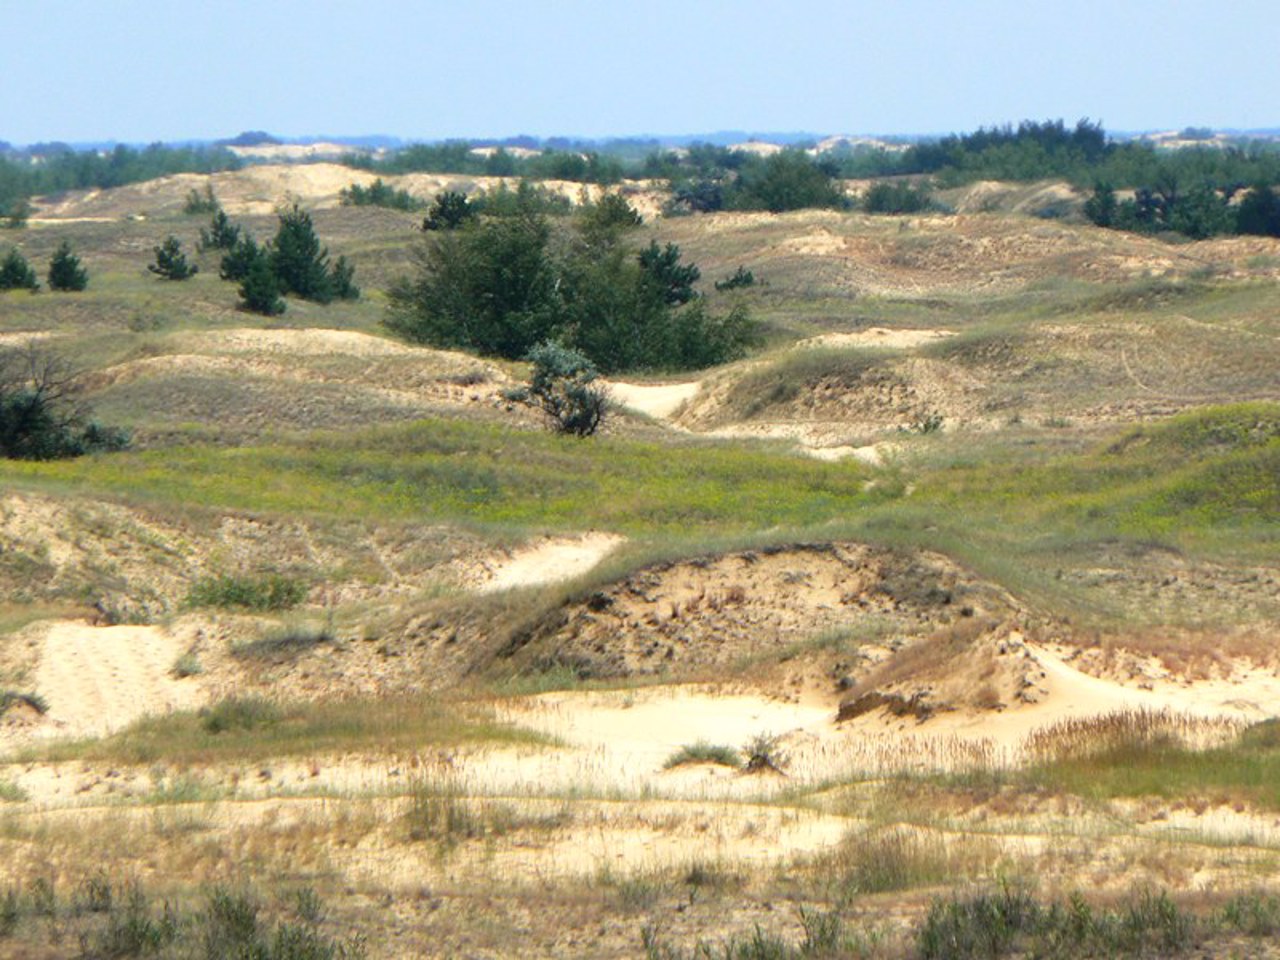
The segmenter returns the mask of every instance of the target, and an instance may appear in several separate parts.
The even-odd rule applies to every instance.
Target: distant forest
[[[1058,121],[1028,121],[915,143],[903,149],[863,145],[847,146],[813,156],[802,142],[770,157],[700,142],[679,150],[659,148],[644,140],[622,140],[584,151],[567,142],[532,156],[498,147],[485,154],[474,152],[469,141],[408,145],[381,156],[353,152],[342,161],[355,168],[388,175],[421,172],[564,180],[610,186],[626,179],[664,179],[672,188],[672,212],[707,212],[723,209],[783,210],[852,205],[836,182],[841,179],[907,180],[875,185],[864,210],[900,214],[930,208],[929,191],[986,179],[1020,181],[1062,179],[1094,193],[1086,215],[1102,226],[1151,232],[1173,231],[1197,238],[1236,231],[1280,235],[1280,215],[1273,210],[1273,188],[1280,183],[1280,143],[1245,139],[1229,146],[1198,144],[1175,150],[1161,149],[1147,142],[1110,138],[1100,124],[1083,119],[1073,126]],[[0,154],[0,215],[20,221],[28,197],[72,189],[113,187],[180,172],[208,173],[237,168],[243,162],[225,147],[119,146],[110,151],[78,152],[58,144]],[[1135,199],[1116,200],[1116,191],[1135,191]],[[1248,216],[1236,215],[1247,201]]]

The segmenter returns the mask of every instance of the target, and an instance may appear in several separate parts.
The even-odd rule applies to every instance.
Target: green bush
[[[11,248],[9,252],[0,263],[0,290],[25,289],[35,293],[40,285],[34,270],[16,248]]]
[[[546,342],[534,348],[529,356],[533,369],[525,401],[543,411],[550,419],[557,431],[582,437],[594,434],[602,421],[608,406],[608,391],[596,384],[597,372],[593,364],[581,353],[552,342]]]
[[[756,279],[753,272],[740,265],[734,273],[721,281],[716,281],[714,285],[716,290],[721,292],[749,287],[756,285]]]
[[[553,340],[584,355],[602,373],[641,369],[686,369],[702,367],[740,357],[755,339],[755,326],[741,306],[720,317],[711,314],[693,288],[700,275],[696,265],[682,263],[678,246],[653,243],[637,251],[629,246],[627,228],[632,223],[617,204],[610,204],[608,214],[588,212],[570,227],[555,227],[533,205],[516,214],[484,217],[455,230],[433,234],[419,252],[417,276],[399,280],[392,286],[386,326],[407,339],[440,347],[461,348],[512,359],[524,359],[536,345]]]
[[[286,305],[280,294],[280,284],[265,254],[258,254],[248,265],[246,273],[238,289],[241,299],[243,309],[266,316],[277,316],[285,311]],[[239,269],[238,262],[233,267]]]
[[[187,194],[184,203],[183,212],[188,215],[197,215],[216,212],[220,209],[220,205],[214,193],[211,185],[207,184],[203,192],[193,188]]]
[[[417,211],[424,207],[425,203],[405,190],[392,187],[384,182],[381,178],[377,178],[370,186],[366,188],[354,183],[340,192],[340,203],[345,206],[376,206],[406,211]]]
[[[88,284],[88,273],[81,265],[79,258],[74,255],[69,242],[64,240],[59,246],[51,259],[47,276],[48,284],[51,290],[77,292],[85,290]]]
[[[478,204],[471,202],[464,193],[457,191],[444,191],[437,195],[422,225],[423,231],[450,230],[456,229],[478,216]]]
[[[147,266],[148,270],[165,280],[180,281],[188,279],[198,273],[198,266],[189,264],[181,250],[180,241],[171,234],[162,245],[154,247],[155,262]]]
[[[860,204],[864,212],[875,214],[904,214],[920,212],[931,209],[933,205],[931,193],[926,184],[915,185],[905,182],[876,182],[861,197]]]
[[[193,607],[239,608],[256,611],[277,611],[289,609],[299,604],[306,598],[307,588],[301,581],[278,574],[262,574],[253,576],[222,575],[197,580],[188,594],[187,603]]]
[[[201,230],[197,250],[201,252],[212,250],[223,250],[230,251],[235,248],[241,237],[241,228],[232,224],[226,213],[219,208],[213,215],[209,228]]]
[[[226,698],[200,712],[201,726],[208,733],[216,735],[224,732],[259,729],[277,724],[282,718],[282,712],[271,702],[256,696]]]
[[[128,446],[129,438],[125,431],[104,427],[90,420],[88,408],[79,400],[79,382],[72,368],[59,357],[28,348],[24,351],[0,352],[0,457],[28,460],[48,460],[75,457],[88,453],[117,451]]]

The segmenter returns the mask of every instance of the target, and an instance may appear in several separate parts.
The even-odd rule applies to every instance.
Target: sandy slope
[[[570,579],[587,572],[624,541],[622,537],[610,533],[592,532],[576,538],[548,538],[498,559],[482,562],[478,575],[478,591],[487,593],[516,588],[542,585]]]
[[[94,627],[78,621],[57,621],[48,626],[41,641],[34,688],[50,705],[46,721],[40,728],[41,735],[79,737],[105,734],[119,729],[142,716],[198,706],[204,699],[196,678],[176,679],[171,670],[184,649],[183,640],[156,626]]]

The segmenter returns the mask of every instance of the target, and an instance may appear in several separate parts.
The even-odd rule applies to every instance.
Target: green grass
[[[256,697],[226,699],[203,711],[182,712],[143,720],[111,737],[29,748],[20,755],[32,761],[88,760],[142,764],[163,761],[175,764],[206,764],[224,762],[253,762],[269,758],[327,754],[359,750],[391,753],[434,746],[474,744],[550,746],[549,738],[497,721],[490,710],[479,704],[447,701],[440,697],[402,696],[279,705]]]
[[[221,575],[198,580],[192,587],[187,598],[187,605],[193,607],[237,608],[261,612],[287,610],[305,600],[307,590],[306,585],[295,579],[272,572],[255,575]]]
[[[270,445],[224,449],[206,445],[48,463],[0,463],[0,482],[31,488],[258,511],[383,519],[417,518],[471,524],[569,529],[598,528],[633,533],[728,532],[775,526],[801,527],[842,517],[890,494],[883,489],[865,492],[866,471],[852,464],[826,464],[729,444],[691,443],[676,456],[668,446],[616,439],[583,440],[454,421],[425,421],[352,435],[317,434],[284,438]]]
[[[1267,721],[1247,729],[1236,741],[1211,749],[1197,750],[1169,737],[1136,735],[1101,750],[1073,754],[1037,763],[1018,773],[1015,779],[1033,788],[1077,795],[1093,799],[1112,799],[1122,797],[1157,797],[1175,800],[1242,803],[1269,810],[1280,810],[1280,722]]]
[[[734,748],[726,745],[714,744],[701,740],[690,744],[684,745],[664,762],[664,769],[671,769],[683,765],[709,763],[737,769],[743,764],[738,751]]]

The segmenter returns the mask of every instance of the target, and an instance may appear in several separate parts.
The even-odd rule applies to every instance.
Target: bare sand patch
[[[144,716],[194,708],[205,701],[200,684],[192,677],[177,679],[172,673],[175,662],[185,649],[184,640],[158,626],[125,626],[95,627],[80,621],[55,621],[44,628],[34,679],[34,690],[47,701],[49,709],[41,733],[47,736],[85,737],[111,733]]]
[[[638,383],[622,381],[604,381],[613,399],[624,406],[658,419],[671,418],[681,406],[697,394],[701,386],[701,380],[681,383]]]
[[[362,357],[409,356],[425,351],[398,342],[364,333],[332,329],[272,329],[241,328],[237,329],[205,331],[186,338],[194,345],[214,351],[233,353],[259,352],[309,356],[320,356],[337,354]]]
[[[482,562],[474,578],[479,580],[478,588],[480,592],[496,592],[509,589],[542,585],[571,579],[587,572],[624,541],[623,537],[605,532],[593,532],[577,537],[548,538],[503,557]]]
[[[802,340],[795,344],[796,349],[828,347],[880,347],[890,349],[909,349],[954,336],[954,331],[939,329],[894,329],[879,327],[873,327],[853,332],[825,334]]]

